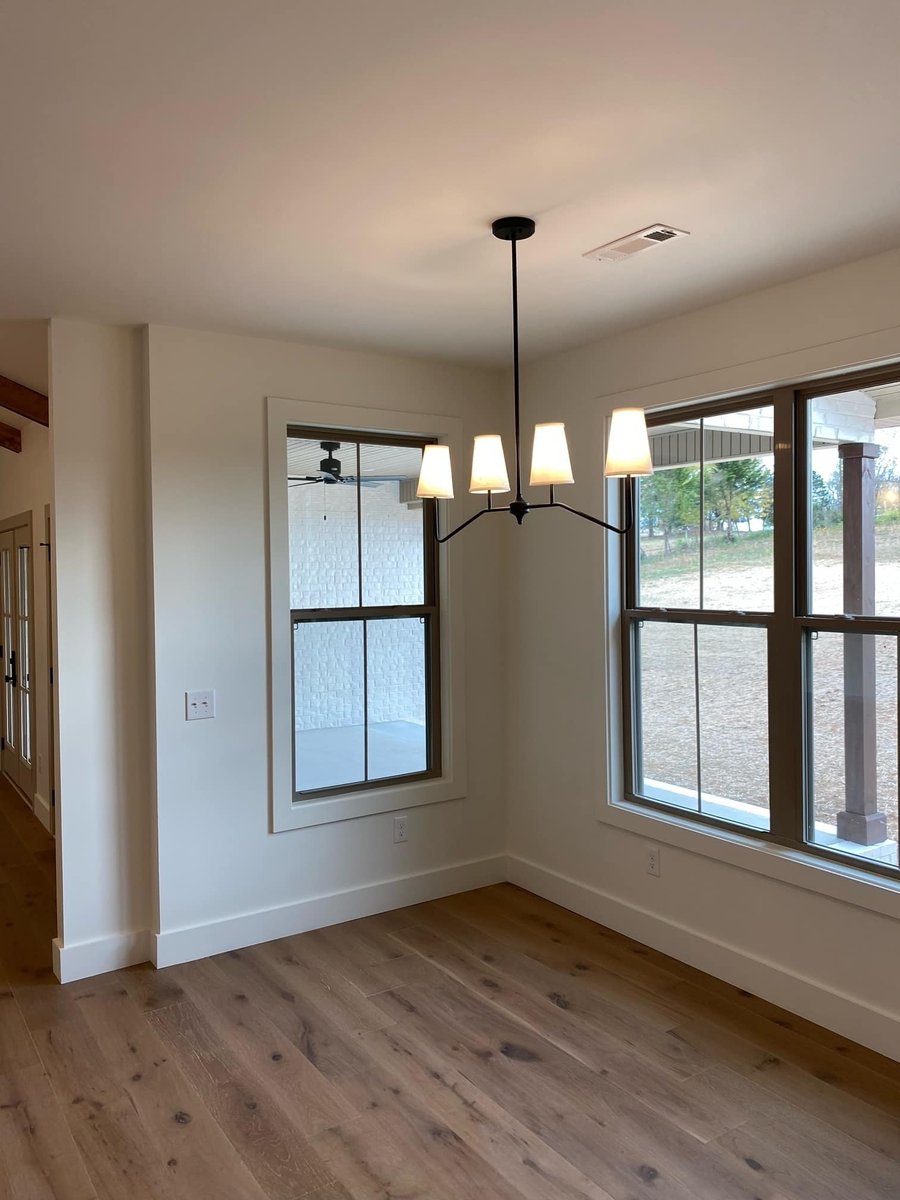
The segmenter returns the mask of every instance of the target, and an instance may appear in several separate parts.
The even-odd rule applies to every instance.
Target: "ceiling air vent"
[[[689,236],[688,232],[661,224],[655,224],[585,253],[582,257],[608,262],[618,262],[632,257],[636,254],[663,244],[668,241]]]

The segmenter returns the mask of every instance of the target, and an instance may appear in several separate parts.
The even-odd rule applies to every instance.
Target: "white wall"
[[[502,662],[505,558],[502,529],[480,528],[450,550],[450,570],[465,567],[466,672],[468,731],[468,788],[466,798],[410,810],[408,845],[393,845],[390,813],[274,834],[269,833],[265,397],[282,396],[323,403],[415,412],[437,412],[463,418],[468,436],[497,424],[498,398],[494,373],[405,359],[153,326],[149,332],[149,429],[155,654],[160,956],[164,960],[297,927],[314,898],[377,886],[414,874],[435,876],[459,864],[485,861],[491,878],[504,871],[505,824],[503,763],[505,692]],[[217,693],[216,719],[187,724],[184,719],[184,691],[212,687]],[[418,898],[415,887],[390,890],[391,903]],[[478,872],[458,876],[469,881],[488,878]]]
[[[51,498],[49,431],[36,423],[18,418],[0,408],[0,421],[22,427],[22,453],[0,450],[0,519],[31,512],[34,541],[33,568],[34,596],[34,668],[32,678],[35,702],[36,810],[45,822],[50,821],[49,703],[47,581],[48,559],[46,549],[37,545],[44,539],[45,509]],[[44,394],[48,391],[48,325],[46,321],[0,322],[0,374]]]
[[[513,879],[897,1057],[900,1052],[900,891],[888,886],[822,881],[823,872],[784,861],[770,864],[778,879],[747,869],[763,852],[738,847],[718,861],[697,850],[711,848],[709,839],[643,816],[621,823],[606,809],[608,768],[622,767],[619,737],[607,703],[606,540],[594,528],[564,514],[536,513],[510,562],[511,613],[509,643],[509,846]],[[746,389],[866,362],[900,358],[900,252],[893,252],[622,335],[530,365],[522,379],[527,420],[567,419],[577,485],[566,489],[566,500],[596,512],[603,504],[601,453],[606,416],[615,405],[632,402],[649,405]],[[648,844],[663,845],[661,878],[646,875],[645,853]],[[614,726],[608,745],[604,733],[610,720]]]
[[[127,958],[146,958],[151,911],[150,773],[148,720],[146,566],[142,394],[143,352],[139,330],[53,319],[50,336],[51,383],[51,430],[56,528],[57,681],[59,773],[58,803],[62,892],[59,965],[64,978],[108,968]]]

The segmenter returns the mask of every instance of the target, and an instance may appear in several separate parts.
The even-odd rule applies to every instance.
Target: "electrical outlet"
[[[646,868],[647,874],[657,877],[660,877],[660,851],[658,847],[651,846],[647,847]]]
[[[215,718],[215,693],[212,689],[211,690],[185,692],[185,719],[188,721]]]
[[[395,816],[393,824],[393,840],[395,844],[406,843],[408,840],[408,819],[406,815],[401,816]]]

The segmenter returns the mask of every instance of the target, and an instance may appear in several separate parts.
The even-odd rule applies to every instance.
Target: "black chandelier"
[[[494,506],[493,496],[511,491],[500,434],[476,435],[474,442],[470,493],[486,495],[486,506],[441,538],[435,522],[435,539],[443,544],[487,513],[510,512],[520,526],[528,512],[557,507],[620,535],[630,531],[634,517],[633,477],[651,474],[653,470],[644,413],[640,408],[619,408],[612,412],[604,476],[625,479],[624,526],[618,527],[555,499],[555,487],[574,483],[564,425],[560,422],[536,424],[529,484],[533,486],[549,486],[549,502],[529,503],[522,495],[521,460],[519,337],[518,320],[517,243],[533,236],[536,222],[529,217],[501,217],[492,223],[493,236],[511,244],[515,469],[515,499],[505,506]],[[421,498],[450,499],[454,496],[449,445],[438,443],[425,446],[416,494]]]

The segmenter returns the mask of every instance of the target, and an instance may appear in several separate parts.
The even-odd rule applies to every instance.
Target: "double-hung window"
[[[900,634],[900,371],[894,369],[729,401],[713,401],[647,414],[655,472],[638,485],[635,525],[625,547],[623,621],[625,800],[703,824],[728,828],[834,860],[898,876],[898,638]]]
[[[416,499],[415,490],[425,440],[291,427],[287,438],[287,479],[293,705],[293,788],[295,801],[435,777],[441,775],[440,654],[437,559],[434,551],[432,501]]]

